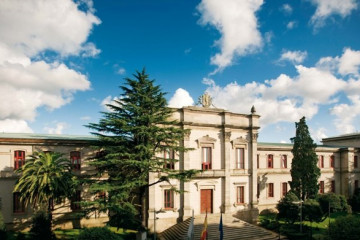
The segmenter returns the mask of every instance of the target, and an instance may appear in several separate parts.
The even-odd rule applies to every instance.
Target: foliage
[[[4,222],[3,217],[0,211],[0,239],[2,239],[6,240],[7,238],[6,227]]]
[[[360,218],[356,218],[355,216],[349,215],[347,216],[338,218],[335,222],[330,224],[329,229],[329,239],[332,240],[344,239],[351,240],[355,240],[359,239],[360,233]]]
[[[353,212],[360,212],[360,188],[359,188],[357,189],[356,189],[353,195],[353,196],[350,200],[350,204]]]
[[[323,220],[324,213],[323,212],[318,201],[314,199],[307,199],[302,205],[302,211],[303,219],[312,222],[319,222]]]
[[[328,193],[319,195],[318,196],[317,198],[322,210],[324,213],[328,213],[329,211],[329,202],[330,204],[330,212],[350,212],[351,210],[350,206],[347,203],[346,198],[342,195],[340,195],[332,193]]]
[[[97,227],[93,228],[88,228],[84,229],[80,234],[79,233],[78,240],[121,240],[122,238],[115,233],[114,233],[107,228],[105,227]]]
[[[46,207],[50,210],[50,204],[51,198],[54,202],[64,196],[70,196],[73,185],[73,177],[70,166],[70,161],[62,156],[62,154],[53,152],[34,152],[32,156],[28,159],[26,161],[25,165],[17,170],[21,175],[14,188],[14,192],[20,192],[22,201],[24,201],[25,205],[31,204],[36,209],[40,204],[40,208]]]
[[[137,219],[132,217],[137,213],[135,212],[137,212],[135,208],[132,204],[128,203],[125,203],[121,206],[113,206],[110,210],[109,222],[108,223],[109,225],[117,228],[132,229],[136,229],[142,223]]]
[[[286,195],[286,196],[282,198],[279,202],[276,207],[279,212],[277,216],[279,218],[277,219],[282,219],[286,221],[288,223],[294,223],[299,217],[299,206],[293,203],[299,201],[298,197],[292,192],[290,190]]]
[[[317,194],[318,190],[318,179],[320,176],[320,170],[317,165],[317,156],[315,151],[316,145],[313,141],[311,137],[304,116],[296,125],[296,136],[290,140],[293,142],[293,150],[292,148],[293,157],[291,169],[291,174],[292,180],[290,183],[291,189],[300,199],[304,200],[310,198],[315,198]]]
[[[93,203],[92,208],[102,211],[106,211],[116,209],[116,214],[120,210],[125,210],[125,215],[131,213],[125,205],[129,203],[138,207],[143,226],[145,226],[147,198],[147,191],[150,186],[172,179],[187,180],[197,172],[196,170],[179,171],[163,167],[167,163],[176,163],[176,156],[169,159],[164,158],[164,151],[174,151],[178,155],[188,150],[181,145],[186,131],[174,120],[170,120],[173,110],[167,107],[167,103],[160,86],[154,85],[154,80],[150,80],[144,70],[133,75],[134,79],[125,78],[125,85],[120,86],[122,92],[118,98],[114,99],[112,103],[106,106],[111,110],[103,113],[103,118],[97,123],[92,123],[88,125],[98,137],[97,147],[103,151],[91,164],[96,167],[98,176],[107,176],[91,183],[90,191],[95,192],[107,192],[106,197],[97,199]],[[150,172],[160,173],[161,177],[153,182],[149,182],[149,176]]]
[[[30,234],[31,232],[32,239],[47,240],[56,239],[55,235],[52,231],[52,221],[49,213],[42,211],[38,211],[32,218],[31,225]]]

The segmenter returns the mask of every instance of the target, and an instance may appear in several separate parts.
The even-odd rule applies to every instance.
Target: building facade
[[[192,215],[211,214],[223,214],[225,220],[235,217],[248,221],[254,221],[262,210],[275,208],[278,201],[290,190],[289,181],[291,181],[292,144],[268,143],[258,142],[259,118],[254,109],[248,114],[232,113],[222,109],[198,107],[185,107],[179,109],[175,109],[172,118],[180,122],[179,127],[190,130],[181,143],[184,147],[193,149],[184,153],[163,152],[164,157],[175,158],[179,161],[173,165],[165,166],[180,170],[196,169],[203,170],[188,182],[173,180],[152,186],[149,190],[147,223],[149,228],[153,229],[155,220],[157,231],[162,231],[175,224],[188,218]],[[95,138],[87,136],[47,135],[31,134],[0,134],[0,208],[6,223],[23,224],[31,214],[30,209],[24,209],[18,200],[18,196],[13,191],[14,185],[18,177],[13,170],[23,165],[26,157],[36,151],[54,151],[62,153],[69,158],[78,174],[93,170],[85,163],[97,153],[90,147]],[[358,162],[360,145],[359,134],[353,134],[352,138],[338,144],[335,138],[324,139],[324,145],[319,145],[316,150],[319,160],[318,165],[321,170],[321,175],[319,181],[319,193],[333,192],[351,197],[355,188],[359,188],[360,174],[360,167]],[[106,221],[106,216],[83,219],[76,222],[71,213],[76,212],[78,206],[69,202],[63,202],[56,205],[54,216],[57,220],[60,227],[67,227],[99,225]],[[74,198],[74,202],[91,197],[84,189],[80,189]],[[150,183],[156,182],[162,175],[158,173],[152,173],[149,177]],[[182,193],[175,192],[173,188],[180,189]]]

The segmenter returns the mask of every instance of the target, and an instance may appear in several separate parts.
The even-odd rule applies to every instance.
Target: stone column
[[[181,194],[181,198],[180,200],[184,210],[184,216],[183,218],[184,220],[191,216],[192,216],[192,205],[190,197],[192,193],[191,194],[190,187],[191,181],[187,182],[181,182],[181,186],[183,191],[185,191]],[[187,152],[183,153],[182,152],[182,156],[180,156],[180,169],[183,170],[188,170],[192,168],[193,168],[190,164],[190,151]],[[191,132],[189,130],[188,134],[186,134],[184,138],[183,145],[186,148],[190,148],[190,136]],[[186,129],[185,125],[183,129]]]
[[[226,215],[231,215],[232,206],[231,205],[231,193],[230,195],[231,187],[231,180],[230,173],[231,175],[230,163],[231,143],[230,144],[231,133],[230,129],[224,129],[224,157],[223,162],[224,160],[225,180],[225,205],[225,209],[224,210]]]

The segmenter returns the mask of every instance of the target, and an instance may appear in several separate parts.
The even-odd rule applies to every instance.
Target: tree
[[[52,209],[52,202],[71,195],[74,184],[73,183],[74,180],[71,172],[70,161],[62,156],[62,154],[54,152],[35,152],[26,161],[25,165],[18,169],[17,173],[21,173],[20,177],[15,186],[14,192],[20,192],[20,200],[24,202],[25,206],[30,204],[35,209],[44,209],[51,213]]]
[[[296,135],[294,138],[290,138],[293,144],[292,154],[293,152],[293,157],[291,169],[291,174],[292,180],[290,183],[291,189],[299,198],[303,200],[316,197],[319,188],[318,183],[318,179],[320,176],[320,170],[317,165],[317,156],[315,151],[316,145],[313,141],[309,133],[308,126],[306,125],[305,116],[296,124]]]
[[[164,165],[177,161],[173,154],[170,159],[164,159],[164,154],[159,154],[165,151],[172,151],[179,154],[190,149],[183,148],[182,142],[186,131],[174,120],[170,120],[173,110],[167,107],[167,103],[160,86],[154,85],[154,80],[150,80],[147,73],[143,70],[133,75],[134,79],[125,78],[125,85],[119,87],[123,91],[118,98],[114,99],[112,104],[106,104],[110,111],[102,112],[103,118],[97,123],[92,123],[87,126],[94,130],[93,134],[99,137],[97,146],[103,151],[91,164],[97,167],[98,176],[106,176],[91,184],[91,191],[106,193],[102,198],[95,202],[93,207],[102,210],[110,210],[110,218],[115,218],[120,215],[129,216],[139,210],[142,227],[146,227],[147,202],[148,188],[158,183],[174,178],[181,180],[188,179],[197,172],[193,170],[183,171],[177,171],[171,168],[164,168]],[[149,173],[160,173],[161,177],[154,182],[149,182]]]

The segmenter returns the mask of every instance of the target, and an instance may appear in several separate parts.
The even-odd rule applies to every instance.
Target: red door
[[[210,189],[202,189],[201,192],[201,213],[207,213],[205,212],[212,213],[212,203],[213,199],[212,196],[213,191]]]

